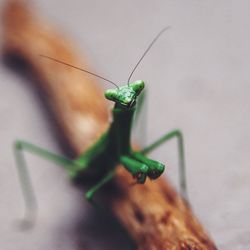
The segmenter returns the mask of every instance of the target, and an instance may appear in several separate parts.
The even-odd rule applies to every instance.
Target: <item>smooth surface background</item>
[[[72,37],[79,48],[79,53],[84,52],[88,56],[90,64],[102,75],[119,83],[126,82],[127,77],[141,54],[159,30],[168,24],[172,27],[155,45],[133,76],[133,80],[142,79],[146,81],[149,92],[147,125],[148,129],[148,143],[175,127],[182,128],[185,135],[188,184],[191,203],[195,212],[210,233],[220,249],[250,249],[250,180],[250,122],[249,118],[250,98],[249,72],[250,62],[250,1],[163,1],[110,1],[74,1],[58,0],[42,1],[35,1],[35,7],[46,16],[68,36]],[[91,207],[84,200],[83,193],[71,186],[65,172],[52,164],[33,156],[27,156],[39,203],[39,215],[37,224],[33,230],[28,232],[18,232],[13,226],[13,221],[23,214],[23,203],[15,170],[11,144],[18,137],[50,149],[55,152],[60,152],[60,148],[55,138],[46,112],[30,83],[1,64],[0,69],[0,198],[0,248],[5,250],[56,249],[64,250],[69,249],[130,249],[126,239],[109,218],[93,214]],[[176,144],[172,142],[155,152],[153,157],[167,164],[166,176],[170,176],[172,182],[177,183]]]

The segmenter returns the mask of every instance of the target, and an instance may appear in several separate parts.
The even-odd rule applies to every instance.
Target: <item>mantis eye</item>
[[[115,89],[109,89],[105,91],[105,96],[108,100],[115,101],[117,98],[117,90]]]
[[[145,85],[144,82],[145,81],[139,80],[137,81],[129,84],[129,85],[136,93],[138,96],[142,90],[143,90]]]

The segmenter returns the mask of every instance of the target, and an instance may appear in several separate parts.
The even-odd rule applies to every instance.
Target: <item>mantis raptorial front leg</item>
[[[179,169],[179,177],[180,189],[182,194],[187,201],[188,199],[187,188],[186,173],[185,162],[184,145],[184,141],[182,132],[180,130],[176,129],[166,134],[147,147],[142,150],[141,153],[143,154],[147,154],[149,153],[164,143],[172,139],[172,138],[176,138],[177,139],[178,147],[178,151]]]
[[[148,169],[149,169],[147,165],[135,159],[134,159],[130,156],[122,156],[120,159],[120,161],[124,166],[133,176],[137,178],[137,182],[141,184],[143,184],[146,180]]]

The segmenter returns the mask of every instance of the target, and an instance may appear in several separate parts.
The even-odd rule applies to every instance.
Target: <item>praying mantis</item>
[[[146,155],[164,143],[174,138],[178,140],[178,149],[181,193],[187,200],[187,189],[185,173],[184,148],[183,135],[179,129],[174,130],[167,133],[150,145],[143,149],[138,151],[133,150],[131,143],[131,132],[135,111],[140,110],[143,103],[143,92],[146,83],[141,80],[130,82],[132,76],[139,64],[157,40],[169,27],[164,27],[155,37],[145,51],[133,69],[125,85],[119,86],[115,83],[99,75],[66,63],[54,58],[43,55],[39,55],[45,58],[78,69],[113,84],[116,88],[106,90],[104,95],[106,99],[114,102],[115,104],[112,110],[112,121],[107,131],[103,133],[97,141],[87,149],[87,151],[80,155],[75,159],[70,159],[64,156],[56,154],[28,142],[20,140],[15,141],[14,146],[14,153],[25,202],[26,206],[26,221],[33,220],[36,207],[36,201],[23,152],[27,151],[51,161],[61,166],[66,170],[73,181],[84,183],[84,180],[91,179],[93,184],[87,191],[85,195],[86,199],[91,202],[95,193],[114,177],[117,164],[121,163],[124,167],[133,177],[138,184],[144,184],[147,178],[154,180],[160,177],[164,171],[165,165],[159,162],[149,158]]]

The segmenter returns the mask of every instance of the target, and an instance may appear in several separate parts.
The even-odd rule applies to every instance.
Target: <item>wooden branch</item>
[[[107,103],[103,97],[103,92],[92,77],[62,65],[40,58],[39,54],[51,56],[86,69],[86,63],[79,59],[70,42],[60,35],[47,23],[36,16],[22,1],[12,0],[6,6],[3,19],[4,27],[4,53],[18,56],[24,58],[30,65],[41,81],[44,90],[48,97],[49,104],[55,113],[57,119],[62,127],[63,134],[76,154],[80,154],[99,137],[98,136],[108,127],[108,109]],[[172,187],[168,182],[161,178],[156,181],[149,181],[144,185],[138,185],[131,187],[132,177],[122,168],[118,168],[114,182],[115,188],[106,193],[109,200],[112,211],[126,228],[141,250],[182,249],[216,249],[214,244],[193,214],[189,206]]]

